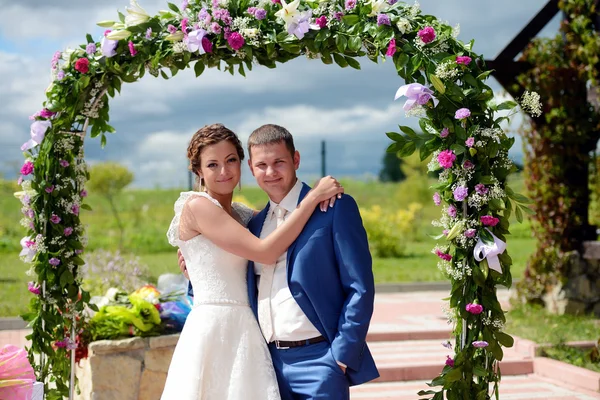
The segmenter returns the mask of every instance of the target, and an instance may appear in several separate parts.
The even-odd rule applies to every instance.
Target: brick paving
[[[368,338],[369,344],[381,373],[381,378],[376,382],[352,388],[351,393],[352,400],[414,400],[419,398],[416,393],[420,390],[428,389],[426,382],[437,375],[443,366],[448,350],[441,346],[442,341],[450,338],[450,328],[442,311],[443,299],[448,296],[448,291],[430,291],[431,292],[384,293],[376,295],[375,309]],[[531,400],[535,399],[556,400],[600,400],[600,393],[585,390],[550,381],[546,378],[533,374],[533,360],[526,354],[520,353],[514,349],[505,349],[505,358],[501,364],[503,377],[500,387],[500,400]],[[26,345],[25,337],[30,331],[29,330],[0,331],[0,346],[8,343],[20,346]],[[498,291],[498,297],[504,308],[508,308],[509,291]]]

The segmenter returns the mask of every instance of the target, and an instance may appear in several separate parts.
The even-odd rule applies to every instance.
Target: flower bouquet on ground
[[[34,371],[28,359],[26,351],[13,345],[5,345],[0,350],[0,399],[5,400],[13,400],[32,399],[33,391],[33,387],[36,381]]]
[[[106,339],[113,339],[136,336],[144,337],[180,332],[191,308],[190,303],[183,291],[177,292],[166,292],[162,295],[154,285],[146,285],[130,294],[114,288],[109,289],[104,297],[92,299],[100,309],[89,319],[89,329],[92,341]]]

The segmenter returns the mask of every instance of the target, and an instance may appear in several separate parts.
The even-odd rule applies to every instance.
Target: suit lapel
[[[254,262],[249,260],[248,265],[247,276],[248,290],[249,302],[252,309],[256,317],[257,315],[257,291],[256,278],[254,270]],[[258,237],[259,237],[265,220],[268,213],[270,203],[267,203],[264,209],[259,212],[255,217],[253,217],[248,226],[251,233]]]

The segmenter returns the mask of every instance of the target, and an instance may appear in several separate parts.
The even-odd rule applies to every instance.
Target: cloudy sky
[[[362,70],[344,69],[315,60],[298,59],[271,70],[258,66],[244,78],[209,69],[197,80],[191,70],[184,71],[168,81],[147,75],[142,81],[124,86],[121,96],[111,101],[111,122],[118,132],[108,137],[108,147],[100,149],[99,140],[87,139],[86,158],[90,163],[112,159],[127,165],[135,172],[135,187],[186,187],[188,178],[185,152],[189,139],[195,130],[208,123],[221,122],[239,134],[244,142],[253,129],[265,123],[276,123],[287,127],[295,137],[301,156],[301,177],[308,181],[320,173],[321,140],[325,140],[327,148],[327,174],[363,177],[377,174],[388,142],[385,132],[397,130],[397,125],[415,125],[417,121],[405,118],[401,102],[393,102],[393,96],[403,81],[396,75],[391,62],[375,64],[366,59],[361,60]],[[112,19],[128,5],[128,0],[0,0],[0,117],[0,174],[12,178],[23,159],[19,147],[29,136],[29,116],[41,108],[45,89],[50,82],[50,62],[53,52],[84,43],[86,32],[99,38],[103,29],[96,26],[97,21]],[[506,0],[502,1],[470,0],[420,0],[422,10],[461,28],[459,38],[466,42],[475,38],[475,51],[491,60],[543,6],[547,0]],[[167,7],[165,0],[140,0],[140,4],[151,14]],[[554,35],[559,24],[556,17],[541,35]],[[515,145],[513,157],[520,158],[520,142]],[[243,184],[254,183],[246,170]],[[494,81],[493,88],[499,92],[501,88]]]

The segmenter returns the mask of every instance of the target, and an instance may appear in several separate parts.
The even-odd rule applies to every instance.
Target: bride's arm
[[[308,193],[285,223],[264,239],[259,239],[236,221],[226,212],[221,208],[212,203],[209,199],[202,197],[197,197],[187,202],[183,212],[192,217],[188,219],[190,228],[203,235],[224,250],[250,260],[266,264],[274,264],[280,255],[283,254],[300,233],[317,206],[321,202],[343,192],[343,188],[332,177],[326,177],[321,180],[315,188]]]

